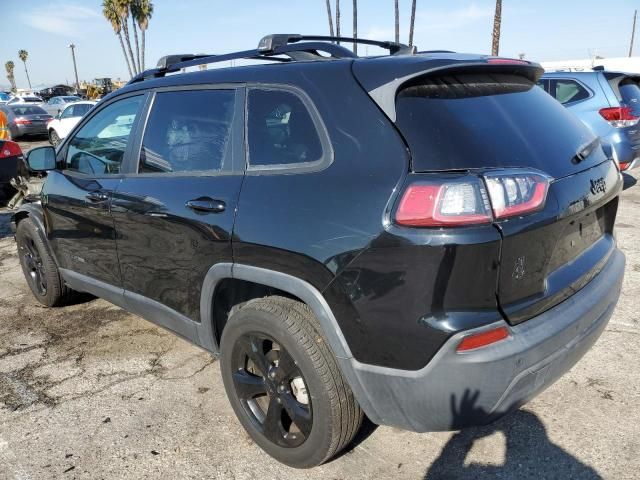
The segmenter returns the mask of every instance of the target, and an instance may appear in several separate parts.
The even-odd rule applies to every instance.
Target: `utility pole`
[[[71,43],[69,46],[70,50],[71,49],[75,75],[76,85],[76,90],[79,90],[79,83],[77,69],[75,53],[75,44]]]
[[[637,10],[635,10],[634,13],[633,21],[633,25],[631,39],[629,51],[629,57],[632,57],[633,51],[634,42],[636,26],[637,14]]]

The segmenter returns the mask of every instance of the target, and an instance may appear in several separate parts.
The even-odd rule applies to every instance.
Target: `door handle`
[[[201,197],[186,202],[186,207],[191,209],[197,212],[202,212],[219,213],[224,211],[226,207],[225,202],[207,197]]]
[[[101,192],[90,192],[86,194],[86,198],[92,202],[103,202],[109,200],[109,196],[107,193]]]

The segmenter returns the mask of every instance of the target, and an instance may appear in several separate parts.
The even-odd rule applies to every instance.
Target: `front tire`
[[[52,146],[57,147],[58,145],[61,141],[59,136],[56,131],[52,129],[52,130],[49,131],[49,140]]]
[[[65,302],[71,294],[71,290],[65,285],[59,274],[58,269],[47,247],[43,241],[34,222],[28,217],[19,222],[16,231],[16,239],[21,267],[31,291],[40,303],[49,307],[57,306]]]
[[[336,360],[319,331],[319,326],[311,310],[305,305],[291,299],[276,296],[249,301],[233,309],[222,335],[220,364],[226,391],[236,415],[253,440],[267,453],[282,463],[298,468],[309,468],[327,461],[349,444],[361,425],[363,414],[339,369]]]

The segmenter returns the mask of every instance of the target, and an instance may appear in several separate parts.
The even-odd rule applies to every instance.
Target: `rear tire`
[[[27,282],[33,294],[40,303],[49,307],[58,306],[69,300],[72,290],[67,287],[60,276],[58,269],[51,255],[47,246],[43,241],[34,222],[28,217],[19,222],[16,231],[16,239],[20,263]]]
[[[233,309],[222,334],[220,363],[226,391],[236,415],[253,440],[267,453],[284,464],[298,468],[310,468],[329,460],[351,442],[361,425],[363,414],[341,372],[333,355],[320,332],[316,318],[307,306],[291,299],[274,296],[249,301]]]

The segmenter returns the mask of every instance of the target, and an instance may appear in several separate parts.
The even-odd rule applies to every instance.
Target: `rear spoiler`
[[[492,72],[518,75],[526,78],[536,83],[545,71],[539,64],[520,60],[515,60],[492,57],[471,60],[466,57],[457,61],[450,59],[421,59],[417,55],[411,58],[416,60],[402,66],[401,72],[380,62],[354,62],[353,72],[355,76],[383,112],[394,122],[396,121],[396,94],[403,85],[417,77],[445,72],[449,73],[470,72]]]

